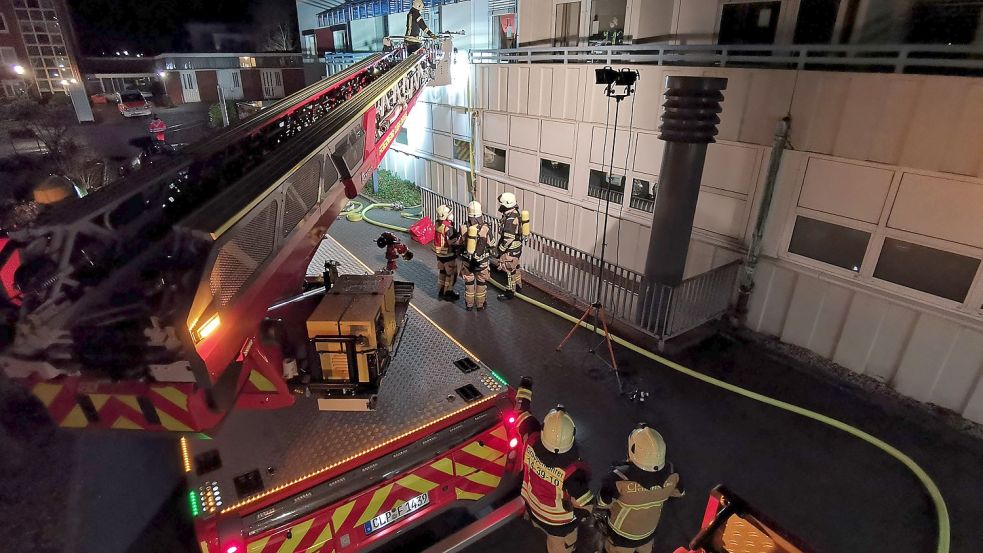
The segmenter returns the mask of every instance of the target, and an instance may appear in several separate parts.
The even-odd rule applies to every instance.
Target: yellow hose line
[[[394,231],[407,232],[408,228],[380,222],[367,217],[370,210],[381,207],[385,208],[392,207],[393,204],[372,203],[366,206],[360,213],[361,216],[364,221],[374,225]]]
[[[911,458],[893,446],[870,434],[846,423],[823,414],[740,387],[704,374],[679,364],[645,349],[611,333],[610,335],[612,341],[638,354],[646,357],[676,371],[706,383],[762,403],[812,419],[852,435],[880,449],[900,462],[914,474],[931,497],[937,516],[938,529],[936,553],[950,553],[950,520],[947,506],[939,488],[927,473]],[[579,323],[583,327],[599,335],[603,335],[603,330],[557,309],[517,292],[516,297],[526,302],[572,323]],[[378,223],[366,218],[365,221],[394,230],[407,231],[407,229]],[[489,283],[498,288],[504,290],[504,286],[490,278]],[[362,213],[373,207],[371,204]]]

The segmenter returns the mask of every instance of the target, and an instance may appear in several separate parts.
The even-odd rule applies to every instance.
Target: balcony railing
[[[470,50],[471,63],[565,63],[588,64],[650,64],[671,66],[740,67],[831,70],[873,72],[916,73],[972,75],[983,74],[983,50],[979,46],[949,45],[708,45],[676,45],[657,43],[638,45],[555,47],[529,47],[512,49]]]
[[[640,197],[632,196],[630,199],[629,207],[640,210],[645,211],[650,213],[654,211],[655,200]]]
[[[609,196],[610,202],[616,204],[621,205],[623,201],[624,192],[612,189],[609,190],[602,186],[598,186],[588,185],[588,196],[604,200],[609,199],[605,197],[606,191]]]
[[[610,316],[625,324],[654,336],[662,343],[724,314],[729,307],[738,274],[739,262],[733,262],[685,280],[677,286],[647,283],[642,274],[606,261],[602,263],[595,255],[533,232],[525,239],[522,257],[523,270],[545,283],[586,304],[597,300],[597,276],[600,271],[603,284],[600,298]],[[466,206],[426,189],[422,189],[423,214],[432,214],[441,203],[450,207],[457,221],[466,221]],[[499,220],[484,214],[483,220],[490,225],[494,235],[498,235]]]

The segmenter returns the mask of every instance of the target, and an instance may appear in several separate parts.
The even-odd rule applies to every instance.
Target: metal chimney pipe
[[[659,183],[646,262],[645,275],[648,282],[674,286],[682,282],[708,143],[714,142],[723,98],[721,91],[726,88],[727,78],[671,76],[666,79],[667,87],[659,139],[666,141],[659,179]]]

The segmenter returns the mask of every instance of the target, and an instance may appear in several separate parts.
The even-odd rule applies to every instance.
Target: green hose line
[[[401,232],[408,232],[408,228],[384,223],[372,219],[368,216],[368,212],[376,208],[390,208],[394,204],[373,203],[366,206],[360,213],[361,216],[364,221],[377,226],[391,230]]]
[[[950,553],[950,519],[946,504],[938,487],[928,474],[915,461],[899,450],[875,436],[848,424],[823,414],[734,385],[693,370],[647,350],[611,333],[611,340],[625,348],[683,374],[714,386],[759,402],[815,420],[847,433],[880,449],[900,462],[913,473],[931,497],[937,515],[938,529],[936,553]],[[603,335],[603,330],[564,312],[517,292],[516,297],[526,302],[572,323],[579,323],[583,327],[599,335]],[[407,232],[408,229],[376,222],[365,216],[365,221],[392,230]],[[363,209],[363,214],[375,207],[385,206],[387,204],[372,204]],[[504,290],[504,286],[490,278],[489,283],[498,288]]]

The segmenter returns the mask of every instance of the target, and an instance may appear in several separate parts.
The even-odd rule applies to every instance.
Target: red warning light
[[[516,420],[515,416],[509,416],[508,419],[508,423],[510,424],[514,424]]]
[[[238,553],[239,549],[239,547],[238,546],[233,544],[234,545],[229,545],[226,549],[226,553]]]

